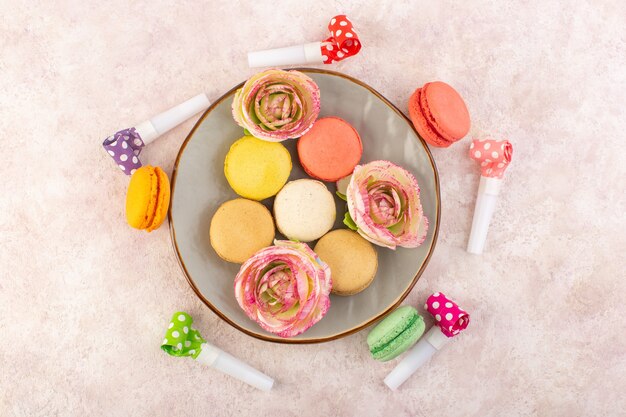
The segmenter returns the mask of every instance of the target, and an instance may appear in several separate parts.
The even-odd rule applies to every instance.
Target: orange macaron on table
[[[160,227],[167,215],[170,199],[170,184],[167,174],[159,167],[155,167],[148,165],[140,168],[132,175],[127,191],[126,204],[126,216],[128,224],[132,227],[150,232]]]
[[[304,170],[312,177],[325,181],[333,182],[351,174],[355,167],[360,161],[363,151],[362,141],[356,129],[344,120],[338,117],[326,117],[317,120],[311,129],[299,139],[297,145],[298,156]]]

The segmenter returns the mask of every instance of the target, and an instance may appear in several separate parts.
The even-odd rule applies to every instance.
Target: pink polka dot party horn
[[[511,143],[506,140],[496,140],[488,139],[478,140],[474,139],[470,146],[469,157],[480,163],[481,175],[470,235],[468,242],[467,251],[474,254],[482,254],[491,221],[501,187],[503,175],[511,160],[513,149]]]
[[[197,361],[240,380],[263,391],[270,391],[273,385],[274,380],[256,369],[205,341],[198,331],[192,327],[193,320],[191,316],[184,312],[177,312],[173,315],[160,348],[170,355],[176,357],[191,357]]]
[[[340,61],[357,54],[360,50],[362,45],[350,20],[344,15],[339,15],[332,18],[328,26],[330,33],[330,37],[322,41],[287,47],[253,52],[248,53],[248,63],[251,68],[257,67],[291,65],[310,64],[329,64]]]
[[[200,94],[133,127],[121,130],[106,138],[103,143],[103,147],[125,174],[132,175],[136,170],[142,166],[139,156],[143,147],[196,114],[206,109],[211,104],[205,94]]]
[[[391,390],[395,390],[403,383],[449,341],[468,326],[470,319],[469,314],[462,309],[453,301],[449,299],[442,293],[436,292],[431,295],[427,300],[425,308],[435,319],[436,323],[418,342],[406,355],[402,360],[385,379],[384,382]]]

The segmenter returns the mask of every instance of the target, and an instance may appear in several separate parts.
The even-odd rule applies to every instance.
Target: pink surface
[[[353,58],[331,66],[370,84],[402,109],[415,88],[435,78],[451,83],[465,99],[472,116],[471,134],[457,146],[432,151],[440,171],[443,210],[438,245],[429,265],[407,301],[420,308],[434,290],[454,295],[472,315],[472,324],[394,393],[381,382],[398,362],[378,363],[369,358],[365,331],[323,345],[287,346],[261,342],[238,332],[215,316],[193,294],[176,263],[166,226],[149,234],[128,228],[124,218],[125,186],[129,183],[100,145],[106,137],[204,90],[213,99],[255,72],[247,68],[246,52],[324,37],[327,20],[338,12],[337,3],[293,1],[279,9],[274,2],[215,1],[209,6],[157,1],[83,3],[65,0],[37,4],[0,0],[0,129],[2,136],[0,218],[0,416],[192,416],[269,415],[280,405],[281,416],[616,416],[626,409],[625,235],[626,223],[624,135],[626,91],[625,2],[613,0],[590,2],[503,2],[494,0],[427,2],[342,2],[341,8],[356,24],[365,47]],[[160,348],[164,323],[178,310],[190,312],[204,337],[277,379],[273,391],[265,394],[186,359],[168,357]],[[479,178],[475,162],[466,157],[471,138],[490,135],[515,142],[515,162],[508,168],[483,257],[465,252]],[[171,171],[176,151],[195,121],[189,121],[142,150],[142,161]]]

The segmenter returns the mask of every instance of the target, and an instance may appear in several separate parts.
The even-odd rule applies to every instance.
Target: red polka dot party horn
[[[240,380],[263,391],[270,391],[274,382],[272,378],[216,347],[204,340],[198,331],[192,327],[193,319],[190,315],[184,312],[176,312],[172,317],[161,346],[163,351],[174,357],[191,357],[197,361]]]
[[[467,251],[474,254],[482,254],[491,221],[501,187],[504,172],[511,161],[513,150],[511,143],[506,140],[483,139],[479,140],[474,139],[470,146],[469,157],[480,163],[481,175],[472,224]]]
[[[248,63],[251,68],[258,67],[290,65],[311,64],[329,64],[340,61],[357,54],[360,50],[362,45],[359,39],[351,21],[344,15],[339,15],[332,18],[328,26],[330,33],[330,37],[322,41],[287,47],[253,52],[248,53]]]
[[[453,301],[449,299],[442,293],[436,292],[429,297],[424,307],[435,319],[436,323],[418,342],[406,355],[402,360],[385,379],[384,382],[391,390],[395,390],[403,383],[449,341],[468,326],[470,319],[469,314],[462,309]]]
[[[132,175],[136,170],[142,166],[139,156],[143,147],[196,114],[206,109],[211,104],[205,94],[200,94],[133,127],[121,130],[106,138],[103,143],[103,147],[112,158],[121,170],[127,175]]]

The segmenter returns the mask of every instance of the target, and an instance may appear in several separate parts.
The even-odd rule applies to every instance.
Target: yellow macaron
[[[218,256],[226,261],[236,263],[243,263],[255,253],[261,249],[271,245],[274,239],[275,233],[274,223],[270,212],[264,205],[256,201],[240,198],[224,202],[217,210],[211,219],[209,235],[211,244]]]
[[[149,232],[156,230],[163,222],[168,212],[170,197],[170,183],[167,175],[160,167],[153,167],[148,165],[137,169],[132,176],[128,187],[126,201],[126,216],[128,224],[132,227],[138,229],[144,229]]]
[[[332,293],[344,296],[356,294],[367,288],[375,278],[378,264],[377,253],[372,244],[355,232],[347,229],[338,229],[325,234],[317,243],[314,249],[315,253],[330,267],[333,282]]]
[[[227,181],[235,192],[239,195],[246,198],[259,201],[276,195],[289,178],[292,166],[291,157],[288,150],[280,143],[261,140],[251,136],[244,136],[233,143],[225,158],[224,171]]]

